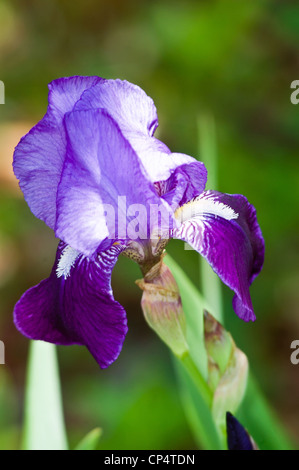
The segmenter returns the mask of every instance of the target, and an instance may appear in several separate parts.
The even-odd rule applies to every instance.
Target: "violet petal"
[[[40,340],[62,345],[76,344],[85,345],[102,368],[108,367],[119,356],[127,330],[127,323],[125,309],[114,299],[111,287],[111,274],[119,254],[125,248],[122,244],[112,246],[109,250],[98,255],[95,261],[91,261],[61,241],[57,250],[56,259],[50,276],[34,287],[25,292],[16,305],[14,311],[14,321],[20,332],[31,339]]]
[[[92,109],[87,111],[75,111],[66,115],[65,122],[68,138],[68,145],[65,163],[57,195],[57,211],[56,236],[87,256],[91,257],[105,238],[114,239],[130,239],[129,227],[130,219],[133,214],[129,212],[129,208],[139,210],[139,216],[140,236],[144,239],[149,238],[150,206],[163,204],[165,208],[165,225],[169,226],[169,218],[173,219],[173,213],[165,202],[158,196],[153,184],[144,176],[139,159],[130,145],[123,136],[116,122],[103,110]],[[128,209],[126,212],[121,209],[120,198],[124,201]]]
[[[255,317],[249,291],[249,286],[261,270],[264,259],[264,242],[260,228],[257,221],[255,209],[244,196],[223,194],[213,191],[206,191],[197,198],[184,206],[177,211],[176,216],[183,224],[172,233],[174,237],[185,241],[207,259],[213,269],[224,283],[230,287],[236,294],[233,300],[233,306],[237,315],[245,321],[254,321]]]
[[[20,187],[24,194],[25,199],[34,215],[42,220],[54,230],[56,218],[56,195],[65,156],[66,144],[65,132],[62,123],[64,114],[72,109],[84,90],[93,86],[101,80],[97,77],[71,77],[56,80],[49,84],[49,104],[47,112],[41,121],[25,135],[15,149],[13,165],[14,172],[19,181]]]

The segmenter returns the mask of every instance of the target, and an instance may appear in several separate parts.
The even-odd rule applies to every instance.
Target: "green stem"
[[[179,358],[182,363],[192,379],[207,406],[211,408],[213,396],[211,390],[200,372],[193,361],[189,353],[185,353],[181,358]]]

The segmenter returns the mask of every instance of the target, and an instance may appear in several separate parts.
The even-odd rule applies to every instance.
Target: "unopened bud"
[[[205,311],[204,314],[204,331],[205,345],[207,352],[208,358],[209,380],[209,384],[212,390],[215,390],[221,377],[225,371],[232,355],[235,344],[229,332],[226,331],[223,327],[212,315]]]
[[[209,384],[214,393],[212,407],[212,411],[215,422],[224,430],[226,426],[226,412],[229,411],[233,413],[237,410],[243,398],[246,389],[248,373],[248,361],[246,356],[241,350],[237,348],[232,337],[213,316],[205,311],[204,329],[205,327],[205,343],[208,355],[209,380]]]
[[[248,432],[233,415],[229,411],[226,414],[227,438],[227,442],[228,450],[259,450],[255,442]]]
[[[161,261],[150,270],[146,275],[144,279],[136,281],[137,285],[143,290],[141,305],[146,320],[149,325],[168,346],[176,356],[181,357],[188,351],[188,346],[186,340],[186,323],[178,287],[176,282],[169,268],[163,262],[163,258]]]

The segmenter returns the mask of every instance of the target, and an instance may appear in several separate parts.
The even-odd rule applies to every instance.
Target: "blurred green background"
[[[170,1],[140,0],[87,0],[83,2],[64,0],[0,0],[0,78],[6,85],[6,104],[0,106],[0,338],[6,345],[6,365],[0,365],[0,449],[15,449],[20,447],[28,340],[16,331],[12,319],[13,306],[23,292],[49,274],[54,258],[57,243],[51,230],[33,216],[24,201],[11,170],[13,150],[18,141],[45,113],[47,104],[47,84],[54,78],[73,75],[91,75],[126,79],[141,86],[154,100],[157,107],[160,125],[156,135],[174,151],[199,157],[198,118],[208,113],[215,119],[219,162],[219,190],[228,193],[242,193],[255,205],[266,243],[265,267],[251,289],[257,320],[254,324],[245,324],[234,315],[231,304],[232,292],[223,286],[226,325],[238,345],[248,356],[251,368],[285,428],[299,442],[299,367],[290,363],[290,343],[299,337],[299,159],[299,108],[290,103],[290,83],[299,77],[299,5],[297,1],[233,0]],[[125,306],[128,316],[129,332],[119,359],[107,370],[101,371],[86,349],[78,347],[62,347],[58,348],[67,429],[71,448],[92,428],[99,426],[104,430],[99,449],[195,449],[196,445],[184,415],[170,357],[166,348],[146,325],[140,307],[141,292],[133,281],[142,276],[133,262],[124,258],[118,262],[113,275],[114,296]],[[193,251],[185,251],[183,243],[172,241],[168,250],[198,286],[198,255]]]

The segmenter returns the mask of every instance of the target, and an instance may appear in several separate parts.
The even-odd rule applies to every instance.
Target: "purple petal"
[[[35,216],[43,220],[50,228],[54,229],[56,217],[56,199],[57,187],[59,182],[64,159],[65,143],[65,138],[60,129],[53,126],[48,120],[47,114],[26,136],[22,138],[15,150],[13,165],[14,173],[19,180],[19,184],[25,199],[31,210]]]
[[[84,91],[91,89],[97,84],[105,82],[105,79],[95,76],[75,76],[62,78],[52,81],[49,85],[49,107],[48,111],[57,122],[57,124],[61,124],[65,114],[73,109],[75,105],[82,95]]]
[[[138,156],[146,173],[147,178],[152,182],[155,183],[159,181],[167,180],[177,168],[184,165],[197,163],[193,157],[179,153],[171,153],[164,143],[153,137],[149,137],[129,131],[123,130],[123,134],[130,143]]]
[[[254,207],[250,205],[244,196],[223,194],[212,191],[207,191],[178,210],[175,216],[183,222],[179,229],[174,230],[174,237],[185,241],[206,258],[209,263],[224,283],[228,285],[236,294],[233,300],[233,307],[238,316],[246,321],[255,320],[255,315],[253,309],[249,291],[249,286],[261,270],[264,258],[264,242],[260,228],[258,224]]]
[[[56,236],[64,240],[70,245],[90,258],[98,248],[104,238],[130,238],[127,232],[130,220],[129,215],[126,211],[121,209],[120,198],[125,198],[125,203],[127,208],[137,204],[145,212],[143,221],[141,213],[139,220],[142,231],[142,238],[149,238],[147,219],[150,205],[165,203],[158,196],[153,184],[146,178],[140,161],[128,142],[124,138],[117,124],[104,110],[90,110],[86,111],[74,111],[66,116],[65,122],[68,138],[68,145],[66,158],[62,176],[57,195],[58,208],[57,213]],[[125,233],[120,234],[121,218],[125,229]],[[172,218],[172,213],[167,205],[167,216]]]
[[[168,179],[165,181],[160,181],[155,184],[159,195],[175,210],[182,205],[201,194],[204,191],[207,179],[207,170],[202,162],[194,161],[191,163],[178,166]]]
[[[54,230],[56,215],[56,199],[57,187],[60,180],[65,154],[66,140],[62,119],[64,114],[72,109],[84,90],[91,87],[102,79],[95,77],[71,77],[57,80],[49,84],[49,104],[47,112],[43,119],[22,138],[15,150],[13,166],[15,175],[19,180],[20,187],[29,206],[34,215],[42,220]]]
[[[74,110],[105,109],[118,124],[121,130],[133,131],[145,135],[152,136],[158,124],[157,112],[152,99],[139,87],[124,80],[106,80],[101,82],[91,89],[85,91],[80,100],[77,104]]]
[[[229,412],[226,413],[227,434],[227,438],[228,450],[255,450],[254,445],[248,433],[245,429],[235,417]]]
[[[56,260],[49,278],[25,292],[15,307],[14,314],[15,325],[21,333],[30,338],[63,345],[74,344],[85,345],[102,368],[108,367],[119,356],[127,330],[127,323],[125,310],[113,297],[111,286],[111,274],[119,254],[125,247],[121,245],[114,245],[109,250],[98,255],[95,261],[89,260],[62,242],[57,249]]]
[[[192,157],[181,154],[171,153],[167,146],[159,140],[152,137],[154,132],[158,125],[158,121],[156,109],[153,101],[141,88],[126,81],[116,80],[107,80],[86,91],[76,105],[74,110],[105,109],[117,123],[124,137],[128,140],[140,159],[146,172],[147,176],[152,183],[159,181],[166,180],[177,167],[184,164],[191,163],[195,161]]]

